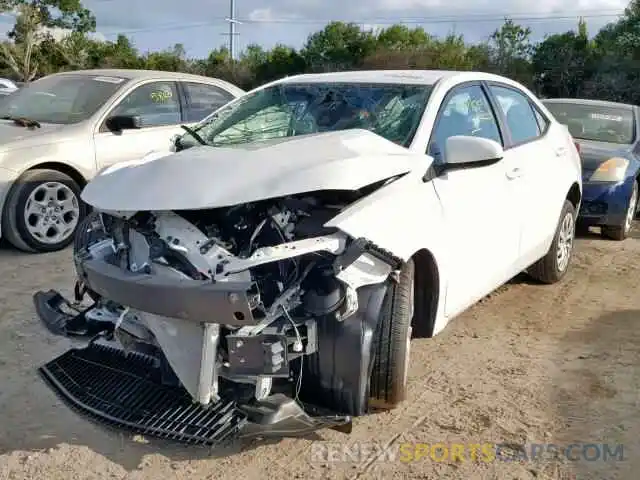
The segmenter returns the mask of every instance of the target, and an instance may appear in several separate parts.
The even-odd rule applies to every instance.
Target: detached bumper
[[[167,317],[196,322],[216,323],[239,326],[253,326],[258,322],[252,314],[248,299],[249,291],[253,285],[249,282],[221,282],[217,283],[194,281],[184,281],[147,274],[130,272],[100,260],[90,259],[82,262],[81,268],[83,275],[83,280],[89,288],[103,297],[121,305],[145,312]]]
[[[583,198],[579,214],[579,220],[582,224],[591,226],[612,225],[621,225],[624,221],[629,200],[632,192],[632,177],[623,183],[583,182]]]
[[[111,426],[151,436],[194,445],[219,446],[238,438],[299,436],[324,428],[332,428],[349,434],[351,430],[351,418],[302,408],[296,401],[281,394],[276,394],[260,402],[240,406],[231,393],[224,396],[217,402],[204,406],[193,402],[185,390],[180,387],[163,385],[160,379],[161,375],[153,357],[137,353],[130,353],[98,343],[93,343],[83,349],[72,349],[38,369],[42,377],[69,406],[88,416]]]

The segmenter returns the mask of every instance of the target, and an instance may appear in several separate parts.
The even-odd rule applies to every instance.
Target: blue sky
[[[281,43],[300,48],[310,33],[319,29],[330,20],[356,21],[366,27],[384,27],[394,23],[406,23],[412,26],[421,25],[434,34],[443,35],[453,30],[464,35],[470,42],[484,39],[501,24],[500,17],[510,16],[520,23],[531,27],[536,38],[575,27],[579,15],[583,14],[591,33],[616,18],[615,14],[621,12],[627,4],[627,0],[578,0],[570,3],[562,0],[540,0],[536,2],[522,2],[515,0],[459,0],[455,3],[441,0],[307,0],[236,0],[236,18],[243,23],[237,26],[236,46],[238,50],[253,42],[268,47]],[[176,43],[183,43],[190,57],[203,57],[212,49],[228,42],[228,23],[223,19],[229,16],[230,0],[84,0],[84,5],[96,14],[99,34],[109,40],[115,39],[118,32],[127,34],[141,51],[156,50],[169,47]],[[0,32],[8,30],[12,22],[11,17],[0,17]]]

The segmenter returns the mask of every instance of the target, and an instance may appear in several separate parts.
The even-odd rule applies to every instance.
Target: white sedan
[[[103,172],[87,185],[82,197],[97,212],[85,224],[75,246],[79,292],[87,291],[96,304],[76,318],[61,311],[62,297],[54,291],[35,293],[35,304],[42,322],[54,333],[83,335],[108,330],[131,348],[154,347],[158,364],[175,373],[176,383],[201,405],[241,409],[236,420],[255,434],[303,431],[338,422],[336,415],[317,416],[319,410],[353,417],[374,408],[394,408],[405,396],[411,336],[435,336],[455,316],[523,270],[542,283],[557,283],[568,271],[573,249],[574,227],[582,193],[580,158],[570,135],[531,92],[513,80],[485,73],[442,71],[361,71],[288,77],[250,92],[225,106],[176,142],[178,152],[163,157],[119,164]],[[101,416],[99,405],[113,405],[108,383],[114,381],[114,364],[125,370],[118,358],[121,343],[113,339],[114,350],[73,354],[91,358],[91,375],[77,374],[70,400],[80,405],[85,392],[102,392],[91,414]],[[202,442],[221,438],[223,426],[198,431]],[[133,415],[144,400],[131,393],[126,415]],[[248,398],[220,386],[224,383],[253,389]],[[154,433],[183,438],[178,426]],[[155,369],[149,361],[134,368]],[[169,406],[156,416],[174,414]],[[57,369],[50,367],[48,375],[55,379]],[[102,412],[112,423],[115,413]]]

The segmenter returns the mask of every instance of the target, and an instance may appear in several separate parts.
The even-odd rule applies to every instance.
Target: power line
[[[624,12],[610,10],[611,14],[603,12],[590,14],[586,12],[567,15],[537,15],[525,16],[521,14],[476,14],[422,17],[389,17],[348,20],[339,20],[345,23],[352,23],[360,25],[392,25],[396,24],[411,25],[421,25],[456,23],[489,22],[503,21],[507,18],[514,21],[528,21],[526,22],[568,20],[580,18],[611,18],[620,17]],[[234,22],[229,22],[230,17],[220,17],[204,22],[166,24],[153,27],[125,30],[108,31],[100,30],[103,35],[111,35],[188,29],[215,26],[226,22],[236,24],[271,25],[285,24],[290,25],[313,25],[326,24],[337,20],[318,19],[234,19]],[[114,0],[100,0],[105,2]],[[231,35],[231,30],[227,35]],[[234,31],[234,36],[238,35]]]

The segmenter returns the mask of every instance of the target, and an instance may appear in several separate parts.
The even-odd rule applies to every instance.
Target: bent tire
[[[27,252],[51,252],[63,249],[73,241],[79,224],[85,215],[86,207],[80,200],[81,187],[70,177],[60,171],[44,169],[36,169],[25,172],[13,185],[8,196],[2,216],[3,234],[14,247]]]
[[[575,232],[576,218],[576,213],[575,208],[570,201],[565,200],[553,241],[547,254],[530,267],[527,271],[530,276],[536,280],[546,284],[552,284],[561,280],[568,270],[572,256]]]
[[[621,241],[627,238],[632,228],[634,217],[635,219],[638,202],[638,184],[636,180],[634,182],[631,195],[628,202],[624,220],[621,225],[609,226],[603,226],[601,229],[602,236],[614,240]]]
[[[400,273],[398,282],[391,285],[387,291],[382,307],[374,342],[375,354],[373,368],[370,383],[370,406],[376,409],[388,410],[394,408],[405,399],[406,392],[410,353],[411,327],[414,309],[414,291],[415,265],[413,260],[409,260],[403,267]]]

